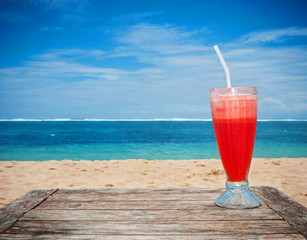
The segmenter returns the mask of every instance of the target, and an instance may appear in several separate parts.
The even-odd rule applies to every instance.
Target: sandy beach
[[[180,188],[197,188],[224,187],[225,181],[225,177],[221,162],[217,159],[199,160],[158,160],[131,159],[127,160],[95,161],[73,161],[69,160],[37,162],[31,161],[4,161],[0,162],[0,207],[4,206],[28,191],[34,189],[63,188]],[[280,158],[276,159],[260,158],[253,159],[249,179],[250,185],[255,186],[259,185],[276,187],[303,205],[307,207],[307,158]]]

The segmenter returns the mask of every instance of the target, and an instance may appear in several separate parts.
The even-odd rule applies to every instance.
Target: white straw
[[[223,67],[226,74],[227,86],[229,88],[231,88],[231,85],[230,74],[228,66],[227,66],[225,61],[219,48],[218,45],[215,45],[214,48],[216,52]]]

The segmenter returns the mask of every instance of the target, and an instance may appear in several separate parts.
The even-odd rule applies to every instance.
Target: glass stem
[[[247,178],[246,180],[239,182],[237,182],[229,181],[227,178],[226,185],[227,190],[232,191],[244,191],[248,190],[249,186],[249,183]]]

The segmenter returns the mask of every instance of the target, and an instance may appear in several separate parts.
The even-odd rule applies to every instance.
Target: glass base
[[[248,182],[247,180],[240,182],[232,182],[227,180],[226,185],[226,191],[216,199],[215,204],[220,207],[238,209],[242,209],[255,208],[261,206],[261,202],[252,192],[248,190],[249,186]]]

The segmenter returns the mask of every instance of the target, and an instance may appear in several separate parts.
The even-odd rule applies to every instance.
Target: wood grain
[[[162,235],[156,236],[134,235],[102,235],[104,236],[85,234],[87,235],[77,235],[55,234],[28,235],[24,235],[6,234],[0,235],[0,240],[12,240],[16,239],[29,240],[41,240],[46,239],[50,240],[69,239],[95,240],[99,239],[108,240],[162,240],[194,240],[223,239],[246,240],[248,236],[248,240],[286,240],[297,239],[302,240],[306,239],[301,235],[297,234],[250,234],[247,236],[244,234],[232,234],[231,236],[227,235],[223,235],[216,233],[207,233],[204,235]]]
[[[271,187],[255,187],[253,189],[257,196],[263,201],[272,209],[283,218],[307,239],[307,208],[297,202],[275,188]]]
[[[156,239],[196,240],[205,239],[305,239],[301,230],[302,226],[306,224],[305,217],[305,209],[276,189],[265,187],[257,187],[252,190],[262,199],[263,204],[260,208],[244,210],[219,208],[214,204],[214,200],[225,190],[221,188],[215,189],[185,189],[181,188],[171,189],[78,189],[40,190],[31,192],[12,203],[7,209],[11,209],[9,214],[7,210],[4,215],[8,219],[10,215],[12,219],[3,234],[0,235],[0,239],[104,239],[108,240],[137,239],[143,240]],[[20,214],[15,215],[15,211],[20,208]],[[24,201],[28,207],[22,206]]]
[[[59,220],[68,221],[76,219],[84,221],[125,221],[142,223],[155,222],[165,222],[188,221],[193,221],[216,220],[214,221],[225,220],[235,221],[238,220],[256,220],[260,219],[275,220],[282,220],[280,216],[270,209],[253,209],[246,211],[241,211],[230,209],[218,208],[212,208],[199,210],[191,209],[179,209],[171,210],[173,209],[161,210],[88,210],[72,210],[74,209],[66,210],[47,210],[31,211],[24,215],[22,219],[27,221],[36,220],[49,220],[47,221]]]
[[[128,209],[132,210],[143,209],[203,209],[213,207],[215,208],[214,200],[225,190],[221,188],[213,189],[187,189],[181,188],[179,189],[86,189],[84,192],[83,189],[69,189],[59,190],[52,198],[37,207],[41,209],[94,209],[99,210],[114,209],[112,210],[121,209]],[[262,204],[261,208],[268,208],[266,204]]]
[[[79,220],[67,221],[24,221],[21,219],[15,223],[12,227],[7,230],[7,233],[20,234],[18,233],[27,234],[66,234],[70,235],[79,234],[87,234],[89,233],[99,235],[147,235],[151,236],[166,235],[170,234],[177,235],[201,234],[206,235],[207,232],[227,235],[238,234],[297,234],[297,231],[284,220],[271,220],[261,221],[257,220],[241,221],[235,221],[235,225],[233,221],[183,221],[171,223],[169,222],[153,223],[139,223],[127,221],[83,221]]]
[[[14,201],[4,207],[0,209],[0,233],[4,232],[7,228],[17,220],[20,218],[27,212],[38,205],[52,194],[58,190],[56,189],[51,189],[49,190],[34,190],[27,193],[18,198]]]

